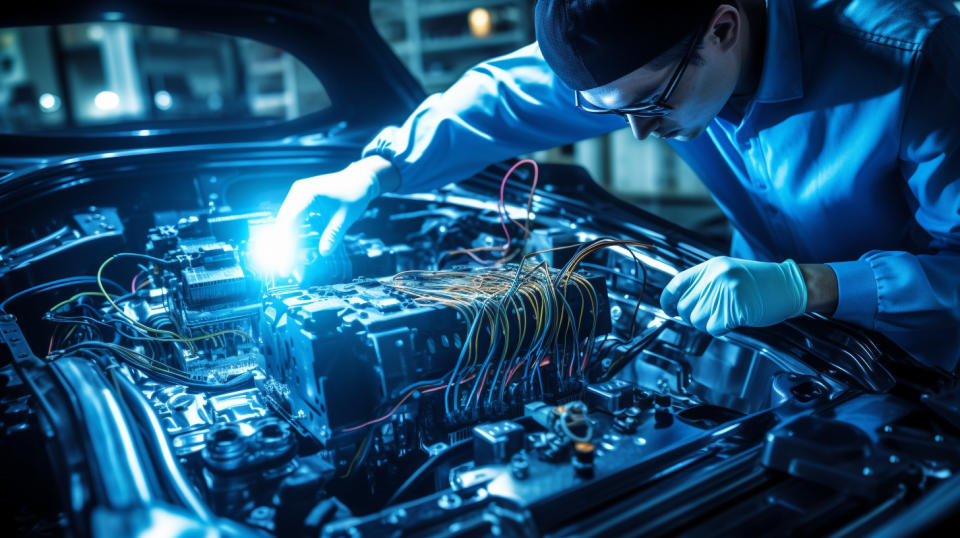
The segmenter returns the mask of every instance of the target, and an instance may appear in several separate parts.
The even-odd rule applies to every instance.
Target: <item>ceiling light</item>
[[[169,110],[172,106],[172,97],[170,93],[164,90],[159,90],[154,95],[154,103],[157,108],[164,111]]]
[[[59,97],[50,93],[44,93],[39,96],[38,103],[43,112],[54,112],[60,109],[61,103]]]
[[[100,91],[95,97],[94,102],[97,108],[107,111],[113,110],[117,108],[119,104],[119,97],[114,91]]]
[[[471,34],[475,37],[482,38],[489,36],[492,31],[492,19],[490,11],[485,8],[475,8],[468,13],[468,21]]]

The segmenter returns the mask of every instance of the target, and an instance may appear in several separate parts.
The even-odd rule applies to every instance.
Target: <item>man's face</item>
[[[698,51],[701,60],[690,62],[685,69],[667,103],[672,108],[666,116],[653,118],[632,116],[626,118],[636,138],[642,140],[651,134],[660,138],[674,138],[680,140],[690,140],[701,134],[708,124],[720,111],[730,98],[736,88],[741,68],[740,55],[735,43],[739,37],[729,31],[719,36],[709,30],[703,40],[703,45]],[[681,59],[656,69],[644,66],[606,85],[580,92],[582,98],[594,107],[612,109],[629,107],[639,102],[650,102],[661,96]]]

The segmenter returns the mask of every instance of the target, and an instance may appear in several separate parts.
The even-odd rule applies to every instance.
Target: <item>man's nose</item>
[[[660,121],[659,118],[651,118],[639,117],[631,115],[626,115],[626,119],[634,136],[639,140],[643,140],[649,136],[659,125]]]

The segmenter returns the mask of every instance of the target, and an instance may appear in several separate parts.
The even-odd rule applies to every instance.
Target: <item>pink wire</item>
[[[388,413],[381,417],[367,422],[360,425],[344,429],[343,432],[350,432],[381,421],[386,419],[393,415],[397,410],[415,391],[409,391]]]
[[[487,375],[490,372],[485,372],[481,381],[478,392],[477,393],[477,403],[479,404],[483,387],[484,386]]]
[[[389,412],[382,416],[359,425],[343,429],[342,432],[348,432],[357,430],[369,425],[382,421],[392,416],[403,403],[413,394],[418,391],[415,389],[407,393]],[[446,388],[447,384],[443,384],[443,385],[420,391],[422,393],[428,393]],[[473,375],[459,382],[458,384],[463,384],[476,376]]]
[[[136,286],[139,276],[144,273],[141,271],[136,274],[132,281],[131,286],[131,291],[132,293],[136,293]]]
[[[522,226],[506,214],[505,207],[505,186],[512,173],[520,166],[528,163],[532,165],[534,170],[531,193],[535,190],[538,182],[539,170],[537,163],[531,159],[522,159],[517,162],[506,172],[501,183],[500,190],[499,205],[498,205],[500,221],[502,229],[506,238],[506,243],[503,248],[504,251],[508,251],[511,244],[511,237],[506,226],[506,219],[526,230],[526,226]]]

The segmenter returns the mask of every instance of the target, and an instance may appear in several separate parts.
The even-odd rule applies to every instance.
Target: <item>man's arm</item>
[[[944,20],[928,40],[919,62],[917,78],[905,114],[901,136],[900,163],[909,191],[916,201],[915,219],[930,236],[929,252],[921,254],[884,251],[870,251],[856,261],[829,264],[837,273],[839,298],[835,317],[883,332],[926,362],[953,370],[960,358],[960,17]],[[949,356],[922,356],[932,341],[944,343],[939,348],[948,350]]]
[[[401,126],[386,127],[365,149],[362,158],[341,171],[300,179],[293,184],[277,216],[276,231],[271,242],[276,243],[278,272],[287,272],[292,265],[292,241],[296,228],[311,211],[325,216],[329,219],[323,226],[319,248],[321,255],[331,252],[373,199],[387,191],[417,192],[470,176],[490,164],[526,152],[548,148],[611,131],[624,126],[618,117],[584,113],[573,105],[573,92],[556,77],[543,59],[535,43],[510,54],[484,62],[470,70],[449,89],[426,99]]]
[[[523,153],[549,148],[605,133],[624,127],[624,121],[617,116],[591,114],[578,110],[573,103],[573,92],[552,73],[535,43],[509,54],[483,62],[468,71],[450,88],[426,99],[402,125],[384,128],[364,149],[363,156],[379,155],[391,162],[399,174],[399,191],[414,192],[430,189],[471,175],[492,163]]]

